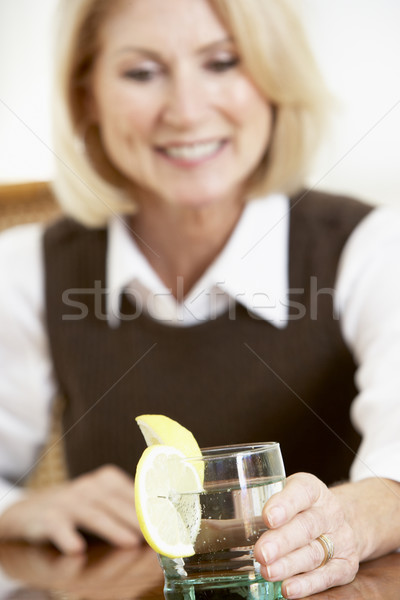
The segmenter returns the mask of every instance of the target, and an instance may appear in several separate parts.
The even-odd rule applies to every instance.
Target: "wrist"
[[[365,500],[367,491],[363,489],[365,486],[363,482],[345,483],[334,486],[331,490],[341,505],[344,516],[344,518],[351,528],[353,532],[355,545],[360,562],[367,559],[374,551],[373,535],[369,524],[371,521],[371,513],[368,511]]]
[[[340,485],[331,489],[333,493],[341,503],[345,518],[353,530],[356,547],[358,551],[360,562],[378,557],[393,551],[400,547],[400,483],[392,480],[375,477],[374,478],[364,479],[357,482]]]

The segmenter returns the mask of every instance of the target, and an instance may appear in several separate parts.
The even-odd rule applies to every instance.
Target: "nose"
[[[206,84],[198,73],[190,73],[187,71],[183,70],[172,75],[169,80],[164,104],[163,119],[165,123],[178,129],[186,129],[198,124],[203,120],[207,112],[209,105],[209,95]]]

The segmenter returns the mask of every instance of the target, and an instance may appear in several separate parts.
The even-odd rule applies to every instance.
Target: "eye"
[[[130,69],[126,70],[123,74],[124,78],[131,79],[138,82],[143,82],[143,83],[151,81],[162,71],[160,66],[153,64],[145,65]]]
[[[239,57],[230,55],[225,57],[217,58],[210,60],[207,64],[207,68],[212,71],[218,73],[222,73],[236,67],[241,63]]]

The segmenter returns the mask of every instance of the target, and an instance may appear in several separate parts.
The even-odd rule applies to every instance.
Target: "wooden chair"
[[[2,230],[19,224],[48,221],[58,215],[60,211],[49,186],[48,182],[34,182],[28,183],[0,185],[0,230]]]
[[[31,182],[29,183],[0,185],[0,231],[16,225],[37,222],[47,222],[56,217],[61,213],[52,193],[50,185],[46,182]],[[40,457],[29,477],[26,485],[32,488],[40,488],[45,486],[54,485],[63,481],[67,478],[67,474],[62,439],[62,432],[61,421],[63,404],[61,398],[57,398],[53,406],[52,424],[48,441],[42,452]]]

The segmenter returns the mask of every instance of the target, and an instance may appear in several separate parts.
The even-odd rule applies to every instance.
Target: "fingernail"
[[[267,518],[269,523],[271,527],[275,527],[278,526],[284,521],[285,517],[285,511],[282,507],[278,506],[271,508],[267,513]]]
[[[264,559],[265,564],[272,562],[275,558],[277,554],[277,549],[275,545],[276,544],[269,543],[265,543],[261,548],[261,552]]]
[[[301,587],[297,582],[293,582],[286,586],[286,589],[285,598],[291,599],[292,597],[301,596]]]

